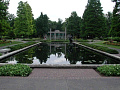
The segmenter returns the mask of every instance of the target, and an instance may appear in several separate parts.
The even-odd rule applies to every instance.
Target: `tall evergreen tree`
[[[109,33],[110,36],[114,36],[118,37],[119,36],[120,38],[120,1],[116,0],[113,1],[116,2],[115,7],[113,11],[113,17],[112,22],[111,29]]]
[[[59,18],[57,24],[57,30],[58,30],[62,31],[62,19]]]
[[[6,35],[9,29],[10,30],[11,29],[9,23],[6,21],[8,20],[7,16],[8,12],[7,11],[9,3],[9,0],[8,1],[0,0],[0,36]]]
[[[27,2],[24,2],[20,1],[19,4],[17,12],[17,17],[15,21],[15,31],[16,35],[20,37],[21,36],[28,37],[32,35],[35,29],[34,28],[33,21],[33,17],[32,10],[30,6]]]
[[[107,28],[106,31],[106,35],[109,35],[109,32],[111,28],[111,26],[113,15],[111,12],[108,12],[105,16]]]
[[[85,31],[81,31],[86,33],[84,34],[86,35],[82,35],[85,37],[90,38],[100,37],[99,38],[102,36],[103,38],[105,36],[105,32],[106,28],[105,18],[102,12],[103,11],[101,5],[100,0],[88,0],[88,5],[87,3],[86,9],[83,15],[82,24],[83,22],[82,27]]]
[[[80,33],[80,23],[81,19],[77,14],[75,11],[73,12],[72,12],[70,17],[68,19],[67,28],[67,32],[72,35],[76,37],[79,37]]]
[[[38,36],[43,38],[44,34],[46,34],[48,31],[49,30],[48,27],[49,23],[48,25],[48,19],[49,19],[47,15],[45,15],[47,14],[43,15],[42,11],[41,14],[36,20],[36,26],[37,34]]]

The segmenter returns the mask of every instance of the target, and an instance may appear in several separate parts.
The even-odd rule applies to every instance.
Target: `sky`
[[[27,1],[31,7],[32,8],[32,12],[34,16],[35,19],[39,17],[42,11],[44,13],[42,14],[47,14],[47,16],[48,16],[50,20],[54,21],[58,21],[58,18],[62,19],[64,22],[65,18],[69,18],[71,14],[71,12],[76,11],[78,15],[78,16],[82,17],[83,13],[84,13],[85,7],[87,4],[88,0],[10,0],[9,8],[8,10],[10,14],[15,14],[13,15],[18,16],[16,15],[18,4],[21,1],[25,2]],[[108,11],[112,12],[113,10],[114,5],[115,7],[115,3],[111,2],[111,0],[100,0],[101,4],[101,5],[103,8],[103,13],[105,13],[105,15]]]

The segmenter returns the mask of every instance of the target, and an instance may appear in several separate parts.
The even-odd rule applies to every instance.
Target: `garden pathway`
[[[120,88],[120,77],[104,77],[100,76],[97,72],[92,69],[51,69],[35,68],[30,76],[26,77],[0,77],[0,90],[119,90]]]

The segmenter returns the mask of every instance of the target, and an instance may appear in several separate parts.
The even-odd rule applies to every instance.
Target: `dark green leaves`
[[[24,77],[29,75],[32,71],[32,70],[29,66],[20,64],[16,64],[14,65],[7,65],[0,67],[0,76],[24,76]]]
[[[102,74],[106,76],[120,76],[120,65],[103,65],[105,66],[98,67],[97,70],[98,71]]]

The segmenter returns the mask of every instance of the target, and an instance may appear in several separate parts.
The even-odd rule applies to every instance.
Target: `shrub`
[[[100,50],[111,54],[118,54],[120,53],[116,50],[107,48],[108,47],[99,46],[91,44],[83,43],[82,44],[92,48]]]
[[[78,42],[90,42],[87,40],[81,39],[77,39]]]
[[[2,56],[2,53],[0,53],[0,56]]]
[[[105,66],[98,67],[97,70],[98,71],[102,74],[106,76],[120,76],[120,65],[103,65]]]
[[[17,64],[13,65],[5,65],[1,67],[0,68],[0,76],[24,76],[24,77],[29,75],[32,71],[32,70],[29,66],[21,64]]]

